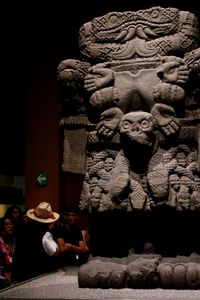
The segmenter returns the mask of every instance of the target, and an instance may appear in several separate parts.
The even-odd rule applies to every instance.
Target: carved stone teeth
[[[153,38],[157,38],[159,36],[157,34],[153,32],[150,28],[146,27],[144,29],[144,33],[148,36]]]
[[[133,38],[135,34],[135,28],[134,27],[130,27],[128,31],[128,33],[126,37],[124,38],[124,42],[125,41],[129,40]]]
[[[115,41],[119,41],[124,40],[125,37],[127,36],[128,32],[127,30],[122,30],[119,35],[115,38]]]
[[[138,26],[136,29],[137,36],[143,39],[147,40],[148,38],[148,37],[145,33],[142,26]]]

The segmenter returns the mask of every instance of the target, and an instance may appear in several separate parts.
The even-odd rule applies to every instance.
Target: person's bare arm
[[[63,238],[58,238],[56,241],[59,246],[60,252],[64,252],[68,251],[66,252],[71,252],[72,250],[71,244],[67,243],[65,243]]]
[[[85,253],[89,251],[89,250],[84,241],[79,241],[79,246],[78,246],[71,244],[72,248],[72,251],[78,254],[83,253]]]
[[[85,253],[89,251],[89,250],[84,241],[79,241],[79,245],[77,246],[69,243],[65,243],[64,240],[65,239],[59,238],[55,241],[58,243],[60,250],[60,252],[73,252],[78,254],[83,253]]]

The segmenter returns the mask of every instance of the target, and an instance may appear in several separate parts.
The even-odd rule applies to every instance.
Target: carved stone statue
[[[60,123],[64,131],[63,171],[85,175],[80,202],[80,208],[89,212],[92,217],[91,227],[92,255],[99,256],[118,257],[117,246],[111,246],[110,237],[113,245],[124,244],[125,251],[143,255],[150,252],[160,257],[147,262],[142,261],[123,269],[122,281],[115,283],[119,287],[123,286],[137,287],[133,269],[138,271],[145,265],[148,273],[152,268],[151,286],[178,286],[181,275],[173,283],[171,278],[166,282],[165,274],[169,268],[173,278],[175,269],[185,274],[189,268],[183,262],[183,271],[172,263],[159,265],[161,256],[189,255],[194,252],[200,253],[200,242],[196,242],[196,232],[194,228],[200,225],[200,159],[199,153],[200,143],[199,113],[200,85],[200,57],[198,21],[194,14],[174,8],[153,7],[145,10],[120,12],[111,12],[96,18],[82,25],[79,32],[80,60],[70,59],[61,62],[58,67],[58,78],[61,88],[61,103],[62,117]],[[192,236],[181,236],[175,244],[174,229],[180,225],[186,230],[192,231]],[[80,272],[80,285],[95,285],[86,280],[85,273]],[[191,217],[194,223],[190,222],[186,229],[184,218],[180,220],[180,213]],[[155,228],[157,220],[163,231],[163,240],[159,243],[159,234]],[[126,231],[126,236],[114,234],[115,230]],[[194,267],[190,266],[190,272],[194,269],[195,274],[199,272],[199,266]],[[181,252],[178,241],[184,244],[185,251]],[[168,238],[167,232],[169,225],[170,221],[172,230]],[[112,283],[113,277],[107,274],[105,278]],[[146,227],[143,233],[141,227],[143,221]],[[105,222],[107,215],[112,226]],[[135,227],[142,232],[138,237]],[[110,227],[108,234],[104,222]],[[193,283],[189,282],[188,287],[193,289]],[[108,242],[105,250],[102,244]],[[190,260],[186,263],[196,263],[196,261]],[[141,286],[145,287],[148,284],[143,282]],[[123,272],[129,273],[127,279]],[[191,247],[187,244],[190,237]],[[162,282],[158,284],[158,276]]]

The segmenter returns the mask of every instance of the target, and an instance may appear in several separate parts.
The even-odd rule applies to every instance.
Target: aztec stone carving
[[[95,18],[81,27],[79,40],[81,60],[69,59],[61,62],[58,68],[58,77],[61,87],[61,99],[62,115],[61,124],[65,131],[63,165],[63,171],[81,174],[85,174],[85,178],[80,203],[80,207],[89,211],[102,211],[117,208],[129,210],[151,210],[154,206],[162,204],[171,206],[178,210],[199,209],[199,128],[198,124],[199,116],[199,56],[200,58],[198,23],[196,18],[192,13],[171,8],[154,7],[146,10],[122,12],[112,12],[100,17]],[[134,141],[130,136],[137,132]],[[138,126],[127,124],[136,122]]]
[[[200,285],[200,272],[199,255],[193,254],[188,257],[163,258],[158,255],[152,255],[140,257],[136,255],[130,255],[128,259],[120,258],[114,258],[110,259],[102,257],[97,257],[92,259],[88,263],[81,266],[78,275],[79,286],[83,288],[85,287],[100,288],[111,288],[115,289],[128,288],[144,289],[151,288],[176,289],[199,289]]]
[[[145,10],[120,12],[111,12],[96,18],[81,26],[79,34],[80,59],[66,59],[58,65],[58,81],[60,86],[61,114],[60,125],[63,131],[63,157],[62,168],[64,173],[79,174],[84,176],[83,186],[79,205],[82,211],[87,211],[93,217],[90,225],[91,251],[93,258],[86,264],[81,267],[78,277],[80,287],[120,288],[124,287],[137,288],[199,288],[200,269],[199,264],[200,243],[197,237],[200,223],[198,215],[187,215],[200,212],[200,89],[200,54],[198,21],[194,14],[174,8],[153,7]],[[162,228],[162,234],[157,230]]]
[[[166,8],[156,7],[137,11],[111,12],[95,18],[81,26],[79,34],[80,59],[66,59],[58,65],[58,78],[61,90],[61,115],[60,125],[63,130],[63,159],[62,168],[65,173],[84,174],[83,186],[79,205],[81,209],[92,214],[119,211],[127,214],[137,212],[145,214],[156,212],[154,216],[160,221],[158,211],[189,213],[200,211],[200,129],[199,125],[200,117],[200,63],[199,28],[198,21],[194,14],[171,7]],[[199,288],[199,284],[194,285],[191,273],[199,279],[199,261],[187,260],[165,262],[152,256],[150,261],[135,262],[130,266],[117,267],[119,283],[111,274],[112,267],[108,268],[104,277],[94,282],[91,276],[87,276],[95,261],[83,267],[79,277],[80,286],[97,286],[104,281],[107,288],[107,279],[118,287],[136,287],[137,274],[133,270],[147,268],[142,276],[151,270],[152,287],[170,287],[180,288],[185,284],[190,288]],[[156,247],[160,237],[156,236],[154,246],[151,237],[151,227],[146,229],[148,238],[144,242],[141,252],[147,251],[165,256],[165,239],[162,247]],[[171,232],[173,236],[177,223],[172,222]],[[171,220],[165,226],[166,233]],[[103,261],[97,267],[104,268]],[[182,248],[178,245],[176,253]],[[144,278],[137,282],[141,284]],[[95,276],[96,280],[101,272]]]

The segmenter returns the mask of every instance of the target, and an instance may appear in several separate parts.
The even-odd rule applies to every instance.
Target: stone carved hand
[[[96,128],[99,134],[103,136],[108,138],[113,136],[117,130],[118,128],[119,123],[123,115],[123,113],[119,108],[115,107],[105,110],[101,115],[101,118],[99,123]]]
[[[151,112],[155,119],[157,123],[157,124],[167,136],[169,136],[176,133],[179,129],[180,127],[180,123],[177,118],[176,120],[175,114],[175,110],[171,107],[167,105],[163,104],[156,103],[152,109]]]
[[[174,58],[174,60],[166,62],[159,67],[157,73],[158,76],[162,81],[170,83],[185,84],[189,79],[189,71],[186,65],[185,63],[184,65],[184,60],[179,58]]]
[[[108,85],[108,84],[112,84],[114,81],[114,72],[110,69],[107,67],[111,65],[110,64],[106,62],[107,63],[102,63],[95,65],[90,68],[89,69],[89,74],[86,75],[84,83],[84,87],[85,87],[87,91],[92,91],[92,92],[97,90]]]

